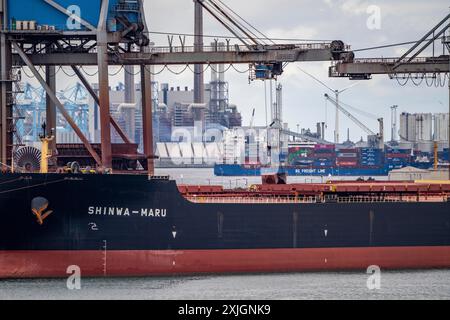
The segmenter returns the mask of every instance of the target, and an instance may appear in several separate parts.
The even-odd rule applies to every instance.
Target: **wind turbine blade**
[[[339,94],[347,90],[356,86],[360,84],[360,82],[355,82],[357,83],[354,83],[351,85],[339,91]]]
[[[335,93],[335,90],[326,85],[326,84],[311,74],[301,68],[297,66],[298,69],[302,71],[302,72],[306,74],[316,81],[320,83],[322,85],[328,89],[332,92]]]

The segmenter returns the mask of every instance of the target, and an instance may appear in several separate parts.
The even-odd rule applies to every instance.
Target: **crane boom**
[[[355,117],[348,111],[340,105],[332,98],[327,94],[324,94],[325,98],[338,108],[338,110],[345,114],[348,117],[356,124],[367,133],[370,135],[376,135],[372,130],[365,125]]]
[[[152,47],[144,52],[124,52],[120,51],[108,53],[108,65],[115,65],[175,65],[198,64],[228,64],[271,63],[300,62],[327,61],[337,61],[342,59],[342,54],[350,48],[341,41],[337,40],[329,43],[312,43],[256,46],[249,48],[245,46],[229,45],[222,50],[214,47],[204,47],[199,51],[193,47]],[[66,53],[55,52],[43,53],[35,50],[27,44],[27,56],[34,65],[44,66],[49,65],[67,66],[74,65],[98,65],[98,55],[88,47],[81,52],[74,52],[69,57]],[[13,53],[12,57],[14,65],[25,65],[17,53]]]

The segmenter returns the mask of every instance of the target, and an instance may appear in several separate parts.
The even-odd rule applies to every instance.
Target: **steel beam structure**
[[[144,153],[147,158],[148,172],[149,175],[154,175],[154,167],[153,136],[153,129],[152,106],[153,102],[152,95],[151,74],[148,66],[141,65],[141,80],[142,102],[142,111],[143,133],[143,139]]]
[[[72,69],[78,77],[97,105],[100,109],[100,100],[99,98],[85,77],[76,66],[72,66]],[[109,117],[110,119],[111,124],[117,132],[123,141],[128,144],[131,143],[131,142],[115,119],[110,115]]]
[[[125,95],[124,102],[127,103],[136,103],[135,98],[135,83],[134,66],[124,66],[124,77]]]
[[[340,41],[325,43],[307,43],[291,45],[264,45],[260,44],[228,45],[224,48],[215,46],[207,47],[203,46],[203,31],[202,20],[203,0],[196,0],[195,46],[189,47],[144,47],[149,42],[145,35],[148,31],[143,11],[143,2],[139,1],[142,17],[139,25],[145,28],[139,28],[134,36],[123,32],[107,32],[107,18],[110,0],[102,0],[98,25],[94,26],[80,18],[76,20],[88,30],[6,30],[0,30],[0,35],[7,46],[2,46],[2,50],[7,50],[6,55],[2,54],[2,71],[7,70],[8,76],[12,66],[28,66],[38,77],[48,96],[48,128],[53,128],[52,102],[67,119],[68,115],[55,95],[54,80],[50,76],[54,71],[54,66],[71,66],[99,106],[100,110],[101,142],[101,160],[69,116],[68,121],[99,165],[104,169],[112,168],[111,135],[111,124],[126,143],[130,142],[122,130],[110,115],[109,82],[108,65],[131,66],[141,66],[141,80],[144,152],[148,159],[149,173],[153,175],[152,94],[150,65],[196,65],[196,102],[203,102],[203,81],[201,64],[244,64],[265,63],[270,64],[303,61],[331,61],[340,59],[342,53],[348,52],[349,48]],[[12,115],[7,116],[6,98],[1,98],[2,110],[2,125],[1,142],[2,160],[7,156],[6,145],[12,146],[12,142],[5,142],[13,136],[5,124],[5,119],[12,119]],[[89,66],[98,66],[99,93],[94,92],[87,81],[76,66]],[[67,10],[59,5],[57,1],[47,0],[44,1],[58,11],[68,14]],[[48,74],[45,82],[37,72],[35,66],[45,66]],[[5,88],[9,82],[2,83],[1,95],[6,96],[9,91]],[[14,43],[14,50],[6,48],[9,43]],[[9,57],[10,61],[6,64],[3,60]]]
[[[46,96],[46,122],[47,132],[44,134],[47,136],[54,136],[54,138],[50,140],[48,146],[51,155],[55,154],[57,141],[56,132],[56,106],[48,94]],[[56,92],[56,66],[45,66],[45,72],[46,82],[52,92]]]
[[[313,137],[296,132],[295,132],[288,130],[283,130],[285,129],[281,130],[281,133],[286,135],[289,136],[299,138],[305,141],[309,141],[318,143],[319,144],[328,144],[332,143],[323,139]]]
[[[372,74],[386,74],[390,75],[399,74],[425,74],[446,73],[450,72],[449,62],[450,62],[449,56],[442,56],[440,57],[417,58],[407,63],[403,63],[394,69],[397,59],[393,58],[383,58],[377,59],[373,58],[365,59],[356,59],[352,62],[338,62],[330,68],[330,77],[348,77],[357,79],[365,76],[369,79]]]
[[[0,87],[1,85],[0,104],[1,109],[0,112],[0,148],[1,156],[0,160],[1,164],[0,167],[4,165],[11,166],[12,158],[13,138],[12,125],[13,113],[12,106],[13,108],[12,97],[12,79],[11,44],[6,40],[6,36],[2,34],[0,37],[0,67],[1,71],[0,76]]]
[[[102,165],[102,161],[87,139],[65,109],[61,102],[59,100],[56,95],[47,84],[35,67],[22,50],[15,42],[12,42],[12,45],[15,51],[20,55],[27,67],[28,67],[39,82],[58,109],[70,125],[82,142],[93,158],[94,158],[98,165]]]
[[[175,65],[198,64],[238,64],[261,63],[292,62],[306,62],[339,60],[339,53],[334,53],[330,48],[330,44],[315,44],[305,45],[270,45],[260,49],[250,50],[241,46],[228,49],[230,50],[218,51],[211,47],[204,47],[202,51],[194,51],[192,47],[179,48],[159,47],[154,47],[148,52],[121,52],[109,53],[107,56],[107,61],[109,65]],[[65,66],[76,65],[89,65],[94,66],[98,65],[98,53],[73,53],[69,54],[63,53],[39,54],[29,54],[29,58],[33,64],[38,66],[51,65]],[[17,55],[13,55],[13,63],[20,65],[24,64]]]
[[[100,123],[101,129],[101,153],[103,170],[112,168],[112,152],[111,139],[110,116],[109,82],[108,61],[108,48],[106,24],[108,10],[109,0],[102,0],[100,15],[97,31],[97,46],[98,68],[99,92]]]
[[[195,36],[194,41],[194,45],[195,51],[199,52],[203,51],[203,8],[201,3],[204,0],[194,0],[195,4],[194,29]],[[203,64],[196,64],[194,67],[194,103],[204,103],[204,81]]]

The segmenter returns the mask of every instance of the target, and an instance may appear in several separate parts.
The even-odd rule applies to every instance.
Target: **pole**
[[[141,82],[142,104],[142,112],[143,134],[143,141],[144,153],[147,158],[148,173],[149,177],[154,175],[154,161],[153,138],[153,115],[152,111],[153,99],[151,79],[151,73],[149,69],[149,66],[141,65]]]
[[[448,76],[448,80],[449,98],[449,109],[448,120],[449,118],[448,127],[448,145],[449,151],[448,149],[449,154],[449,158],[448,177],[450,181],[450,72],[449,72]],[[447,34],[447,38],[444,37],[449,55],[450,58],[450,27],[449,26]],[[449,66],[450,64],[450,59],[449,60]],[[449,22],[450,20],[450,15],[449,17]]]
[[[56,151],[56,106],[53,102],[49,95],[46,95],[46,122],[48,131],[43,134],[50,136],[55,134],[55,139],[48,140],[48,144],[49,152],[52,156]],[[46,66],[45,70],[46,82],[47,84],[53,92],[56,92],[56,70],[55,66]]]
[[[101,134],[101,162],[103,169],[112,169],[112,153],[111,138],[110,115],[109,79],[108,66],[108,48],[107,25],[107,19],[109,4],[109,0],[102,0],[97,31],[97,47],[98,69],[99,93],[99,99]]]
[[[340,138],[339,135],[339,92],[337,91],[335,91],[336,99],[336,110],[335,127],[335,143],[339,143]]]
[[[198,52],[203,51],[203,8],[201,2],[204,0],[194,0],[195,5],[194,30],[195,37],[194,44],[195,51]],[[195,64],[194,67],[194,103],[204,103],[204,83],[203,64]]]

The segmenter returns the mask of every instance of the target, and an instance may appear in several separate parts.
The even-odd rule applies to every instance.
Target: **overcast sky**
[[[414,40],[419,39],[449,12],[449,0],[371,0],[224,0],[232,8],[261,31],[271,37],[313,39],[339,39],[357,49]],[[324,121],[328,123],[327,138],[332,141],[334,126],[334,111],[330,104],[326,107],[323,95],[327,90],[297,69],[298,65],[319,78],[332,88],[341,89],[353,83],[345,79],[328,79],[328,69],[330,62],[290,64],[279,79],[284,88],[284,119],[294,131],[298,123],[303,128],[315,129],[315,122]],[[375,76],[373,80],[363,82],[342,94],[342,101],[381,117],[385,118],[386,135],[390,138],[390,105],[399,104],[399,112],[448,112],[448,88],[430,88],[425,85],[416,87],[410,83],[403,87],[386,76]],[[150,31],[181,33],[194,33],[194,4],[192,0],[145,0],[146,18]],[[252,109],[256,107],[255,125],[265,125],[264,84],[259,81],[248,83],[248,74],[241,74],[231,70],[225,75],[230,85],[230,102],[236,104],[243,115],[244,124],[249,125]],[[178,77],[166,71],[154,78],[160,83],[168,82],[172,86],[193,87],[193,74],[189,70]],[[357,57],[397,57],[409,47],[397,47],[383,50],[357,52]],[[342,114],[340,135],[345,140],[348,127],[352,140],[358,140],[365,133]],[[227,30],[205,12],[204,35],[230,35]],[[380,29],[367,28],[367,22],[371,15],[367,13],[368,6],[377,6],[381,11]],[[152,35],[152,40],[158,46],[168,46],[167,36]],[[362,122],[377,132],[377,120],[361,117]],[[111,79],[111,85],[116,85],[124,76],[116,76]],[[210,80],[210,70],[205,76],[205,82]],[[244,71],[249,66],[243,65],[238,67]],[[442,44],[437,49],[442,55]],[[193,38],[187,38],[187,43],[191,43]],[[62,82],[66,88],[67,78]],[[211,39],[205,39],[205,45]],[[174,71],[181,67],[173,67]],[[118,69],[112,68],[111,73]]]

